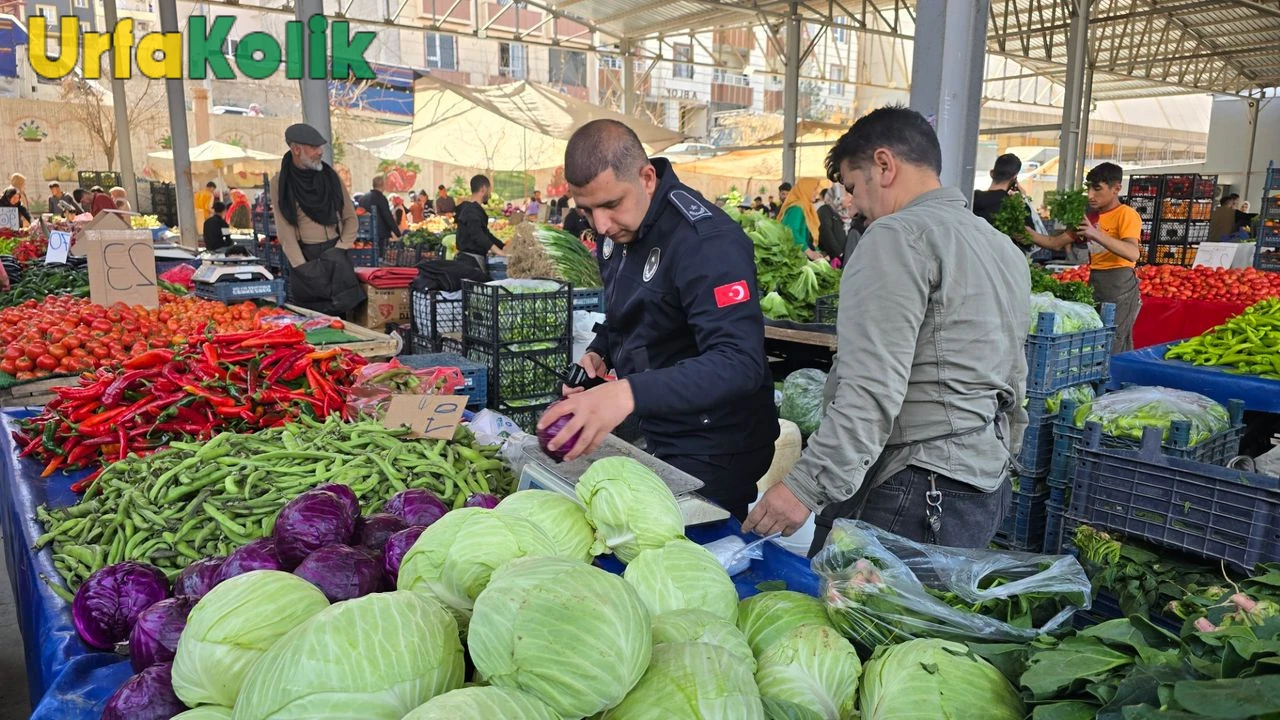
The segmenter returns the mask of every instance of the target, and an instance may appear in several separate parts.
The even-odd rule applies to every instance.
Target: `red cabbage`
[[[406,523],[400,517],[385,513],[376,513],[358,519],[353,544],[371,551],[376,561],[381,563],[384,546],[392,535],[406,528]]]
[[[169,584],[163,572],[151,565],[134,562],[122,562],[102,568],[88,577],[76,592],[72,605],[73,620],[78,633],[87,644],[100,650],[111,650],[118,643],[127,639],[139,614],[148,607],[169,596]]]
[[[177,697],[172,687],[170,662],[150,666],[127,680],[108,700],[101,716],[101,720],[167,720],[189,709]]]
[[[197,598],[202,597],[219,582],[219,573],[227,558],[223,557],[211,557],[198,560],[190,564],[179,572],[173,583],[173,595],[178,596],[189,596]]]
[[[274,539],[270,538],[261,538],[239,548],[229,554],[224,561],[216,579],[214,585],[236,576],[256,570],[285,570],[278,556]]]
[[[422,526],[411,526],[394,534],[388,539],[383,552],[383,567],[387,582],[394,588],[398,577],[398,572],[403,556],[412,546],[426,528]]]
[[[331,603],[357,598],[380,590],[383,578],[380,566],[365,551],[344,545],[335,544],[323,547],[312,553],[294,570],[294,574],[310,582],[322,591]]]
[[[129,638],[129,652],[131,664],[136,673],[156,664],[173,662],[177,646],[188,615],[199,599],[192,596],[176,596],[155,603],[139,614]]]
[[[353,490],[347,485],[339,483],[326,483],[313,488],[313,490],[331,492],[345,503],[352,518],[358,518],[361,514],[361,510],[359,501]]]
[[[477,493],[469,496],[464,503],[464,507],[476,507],[488,509],[493,509],[498,505],[499,499],[494,495],[486,493]]]
[[[285,505],[278,514],[273,533],[276,543],[276,551],[286,569],[296,568],[308,555],[327,545],[349,543],[354,530],[355,516],[349,514],[346,502],[331,492],[320,490],[312,490],[301,494]]]
[[[538,429],[536,433],[540,447],[546,455],[558,463],[562,462],[567,454],[576,446],[580,436],[580,431],[572,436],[569,440],[556,450],[549,449],[549,444],[572,419],[574,414],[568,413],[560,417],[546,428]],[[548,406],[548,410],[555,406],[559,401]]]
[[[411,488],[393,495],[383,507],[383,512],[398,516],[410,526],[419,526],[428,527],[450,510],[441,499],[429,490]]]

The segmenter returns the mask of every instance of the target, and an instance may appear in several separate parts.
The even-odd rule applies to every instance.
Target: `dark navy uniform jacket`
[[[752,243],[734,220],[679,180],[666,159],[652,159],[659,180],[648,211],[632,243],[624,245],[601,237],[596,247],[605,289],[606,322],[589,349],[602,355],[617,374],[630,382],[648,451],[656,455],[732,455],[771,446],[778,435],[777,413],[773,398],[773,385],[765,354],[763,316],[760,310]]]

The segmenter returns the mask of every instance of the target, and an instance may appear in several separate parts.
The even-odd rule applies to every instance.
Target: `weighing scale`
[[[556,463],[542,452],[535,438],[529,437],[522,446],[523,466],[520,472],[519,490],[533,488],[557,491],[577,501],[575,489],[578,480],[593,462],[602,458],[624,456],[635,460],[654,472],[671,490],[677,501],[687,526],[723,520],[729,517],[728,511],[704,499],[695,492],[704,485],[701,481],[612,435],[608,436],[593,453],[569,462]]]
[[[254,299],[267,298],[283,303],[284,281],[276,278],[253,256],[229,256],[220,254],[202,256],[202,265],[193,273],[194,293],[199,297],[231,303]]]

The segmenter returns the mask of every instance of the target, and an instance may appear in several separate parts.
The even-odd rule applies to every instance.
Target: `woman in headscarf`
[[[0,207],[15,207],[19,215],[19,227],[28,227],[32,221],[32,217],[28,210],[22,202],[21,193],[16,187],[10,186],[4,190],[3,194],[0,198]]]
[[[838,259],[843,255],[847,233],[847,219],[843,214],[843,197],[845,193],[843,186],[836,184],[822,193],[823,202],[816,212],[820,222],[818,248],[829,258]]]
[[[233,228],[249,228],[253,227],[252,218],[252,212],[248,197],[241,189],[230,190],[231,204],[224,214],[224,218],[229,226]]]
[[[20,173],[12,173],[10,180],[10,186],[16,189],[22,206],[26,207],[30,207],[30,201],[26,192],[26,179],[24,175]]]
[[[816,178],[800,178],[795,182],[786,199],[780,207],[778,217],[782,224],[791,230],[795,242],[801,249],[812,250],[819,237],[820,225],[813,203],[818,191],[820,181]]]
[[[402,231],[407,230],[408,224],[408,213],[405,206],[404,199],[398,194],[391,194],[392,215],[397,227]]]

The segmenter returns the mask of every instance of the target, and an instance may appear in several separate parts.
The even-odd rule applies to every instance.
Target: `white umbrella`
[[[189,155],[193,180],[203,180],[207,178],[222,177],[225,181],[228,177],[239,176],[237,181],[226,184],[237,186],[256,186],[261,184],[261,174],[274,172],[278,169],[283,154],[277,155],[217,141],[209,141],[190,148]],[[156,162],[149,163],[150,171],[149,175],[158,179],[173,181],[173,150],[162,150],[147,154],[149,159]]]

